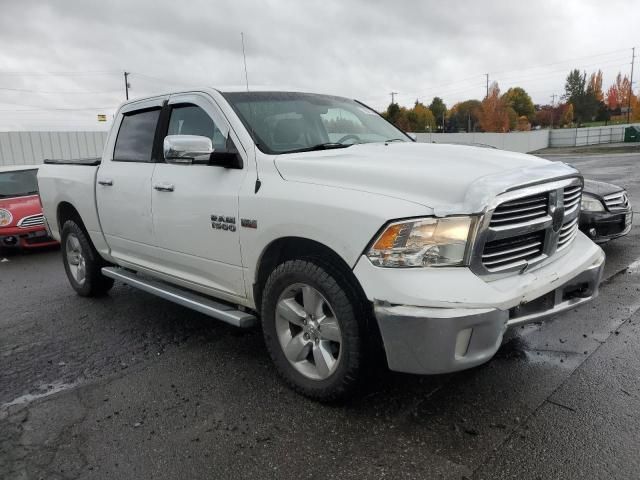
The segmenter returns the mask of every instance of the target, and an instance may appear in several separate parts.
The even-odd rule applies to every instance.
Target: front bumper
[[[11,248],[30,249],[56,245],[59,243],[49,236],[47,229],[43,226],[38,226],[29,228],[7,227],[0,229],[0,248]]]
[[[630,209],[613,213],[609,212],[597,212],[581,211],[579,221],[579,226],[581,230],[595,242],[602,243],[628,234],[632,227],[633,213]]]
[[[435,290],[440,298],[448,293],[448,305],[438,303],[432,298],[420,303],[416,299],[410,303],[399,304],[390,300],[373,299],[375,314],[383,340],[389,368],[396,371],[420,374],[448,373],[473,367],[490,360],[495,354],[508,327],[545,319],[593,299],[597,294],[604,266],[604,252],[585,237],[579,234],[570,251],[566,255],[534,272],[517,275],[487,283],[464,268],[457,271],[430,269],[432,284],[419,286],[424,293]],[[356,276],[360,275],[366,293],[378,287],[377,282],[364,277],[365,267],[356,268]],[[381,275],[396,275],[401,272],[386,271]],[[420,269],[404,272],[418,276]],[[394,290],[401,289],[402,285],[394,284]],[[414,282],[405,283],[408,289]],[[458,278],[447,278],[447,274]]]

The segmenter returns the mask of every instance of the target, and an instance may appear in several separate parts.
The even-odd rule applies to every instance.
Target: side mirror
[[[211,139],[203,136],[189,135],[170,135],[165,137],[163,145],[164,158],[167,163],[178,164],[209,164],[210,158],[214,151]]]

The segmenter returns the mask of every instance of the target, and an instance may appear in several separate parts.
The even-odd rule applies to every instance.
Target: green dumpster
[[[630,126],[625,128],[624,137],[624,142],[640,142],[640,126]]]

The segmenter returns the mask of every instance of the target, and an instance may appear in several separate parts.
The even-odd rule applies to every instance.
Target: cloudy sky
[[[212,1],[110,0],[0,0],[0,130],[105,129],[109,126],[96,120],[98,112],[111,116],[124,97],[123,71],[130,71],[131,98],[198,85],[237,85],[244,82],[240,31],[245,33],[249,82],[254,85],[287,86],[357,98],[382,111],[389,102],[393,90],[399,104],[410,105],[417,99],[427,103],[438,94],[449,106],[458,101],[485,96],[485,72],[504,90],[517,84],[529,91],[536,103],[550,103],[552,94],[562,94],[567,71],[577,67],[588,72],[602,68],[606,87],[618,71],[629,72],[632,46],[640,46],[640,12],[635,1],[568,0],[527,2],[494,0],[446,2],[442,1],[290,0],[218,0]]]

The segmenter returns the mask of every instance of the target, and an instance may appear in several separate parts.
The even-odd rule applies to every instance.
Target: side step
[[[233,306],[218,302],[197,293],[184,290],[160,281],[139,277],[136,273],[116,267],[103,267],[101,270],[103,275],[125,283],[139,289],[217,319],[241,328],[247,328],[256,325],[257,319],[254,315],[235,309]]]

